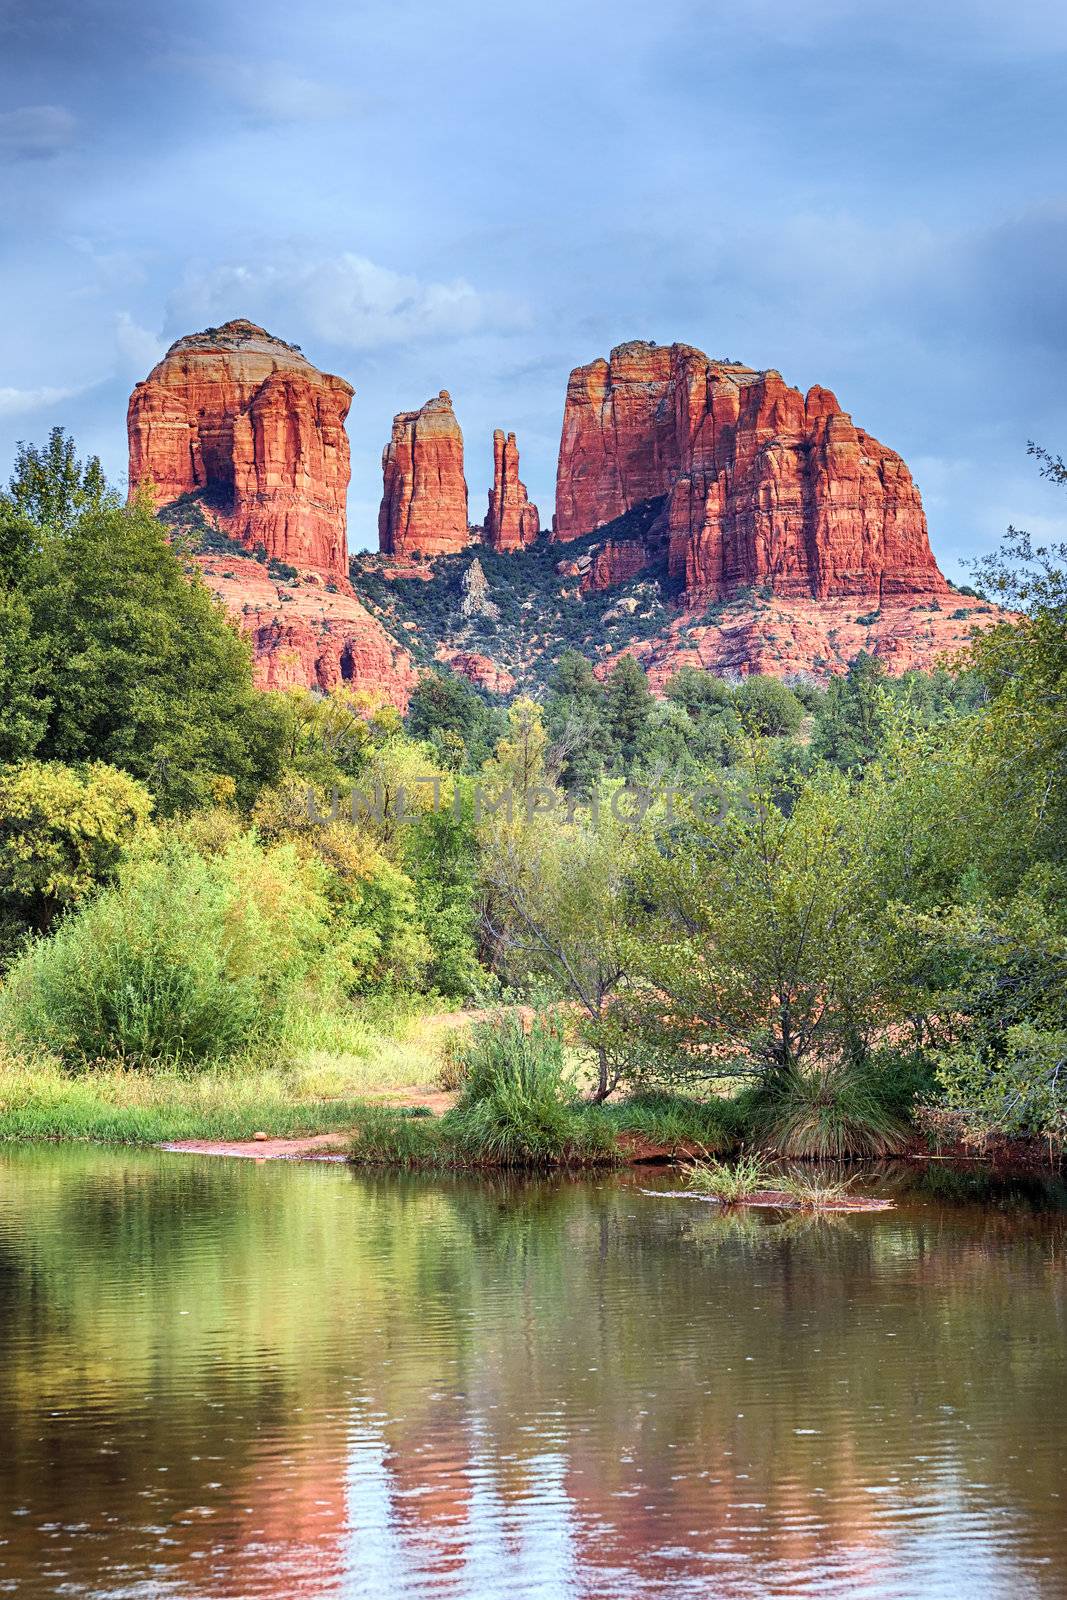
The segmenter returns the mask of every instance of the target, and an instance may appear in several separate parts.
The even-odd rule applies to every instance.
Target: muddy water
[[[1067,1594],[1067,1219],[1056,1187],[1000,1190],[938,1172],[931,1188],[890,1174],[897,1210],[818,1222],[736,1213],[641,1195],[639,1178],[495,1185],[357,1176],[344,1168],[272,1165],[173,1155],[32,1149],[0,1152],[0,1591],[31,1600],[57,1596],[294,1597],[699,1596],[1041,1597]]]

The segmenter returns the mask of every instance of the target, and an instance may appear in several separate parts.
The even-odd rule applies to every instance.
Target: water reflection
[[[155,1155],[63,1150],[10,1152],[0,1165],[0,1590],[27,1596],[356,1596],[797,1595],[1055,1595],[1067,1588],[1064,1217],[1055,1188],[1011,1199],[985,1193],[983,1207],[895,1173],[897,1211],[822,1221],[653,1200],[632,1180],[487,1185],[354,1176],[336,1168],[257,1166]]]

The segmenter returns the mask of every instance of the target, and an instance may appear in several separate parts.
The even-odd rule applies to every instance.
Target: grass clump
[[[852,1179],[839,1179],[800,1173],[777,1175],[774,1186],[783,1192],[802,1210],[817,1210],[827,1205],[847,1198],[852,1185]]]
[[[824,1064],[779,1074],[762,1088],[758,1110],[760,1131],[764,1140],[785,1156],[804,1159],[837,1160],[890,1155],[900,1151],[906,1140],[906,1127],[900,1115],[879,1093],[873,1075],[862,1067],[848,1062]]]
[[[616,1132],[636,1135],[673,1150],[697,1145],[709,1154],[722,1154],[737,1143],[730,1102],[720,1099],[701,1101],[668,1092],[645,1091],[618,1102],[609,1102],[601,1108],[604,1118]]]
[[[742,1153],[734,1164],[730,1165],[716,1161],[697,1161],[692,1164],[686,1174],[686,1187],[713,1197],[726,1206],[742,1203],[758,1192],[776,1188],[775,1173],[757,1153]]]
[[[452,1149],[468,1159],[498,1166],[543,1167],[574,1164],[611,1155],[615,1142],[609,1126],[592,1108],[577,1105],[575,1085],[567,1073],[562,1032],[557,1018],[545,1013],[535,1015],[528,1029],[521,1016],[510,1014],[475,1027],[458,1054],[463,1089],[455,1107],[443,1120],[443,1130]]]

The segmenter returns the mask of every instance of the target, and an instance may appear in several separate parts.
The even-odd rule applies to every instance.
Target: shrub
[[[328,977],[329,955],[324,902],[289,846],[267,853],[246,837],[210,861],[171,845],[157,858],[128,869],[117,884],[63,923],[54,935],[31,946],[14,965],[0,1000],[0,1027],[10,1037],[56,1053],[69,1067],[116,1059],[136,1068],[163,1064],[196,1066],[279,1040],[288,1016],[313,976]]]
[[[19,923],[45,932],[59,913],[80,902],[115,873],[125,853],[144,841],[148,833],[151,799],[146,789],[125,773],[100,762],[78,767],[31,760],[0,768],[0,907]]]

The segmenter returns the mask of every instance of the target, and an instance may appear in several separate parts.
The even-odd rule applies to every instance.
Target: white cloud
[[[7,155],[18,160],[51,159],[72,142],[77,122],[68,110],[60,106],[46,104],[22,107],[0,113],[0,156]]]
[[[11,387],[0,387],[0,416],[17,416],[49,405],[61,403],[81,395],[92,385],[83,385],[69,388],[44,386],[31,389],[22,389]]]
[[[166,347],[161,337],[138,324],[127,311],[119,311],[115,318],[115,336],[121,367],[136,370],[142,377],[160,360]]]
[[[325,341],[363,351],[430,338],[454,338],[526,325],[529,316],[521,302],[503,294],[481,292],[461,277],[450,282],[425,282],[412,275],[399,273],[352,253],[309,261],[296,255],[252,265],[234,263],[191,272],[168,304],[168,321],[186,332],[195,323],[247,316],[283,337],[291,337],[293,328],[304,328]]]

